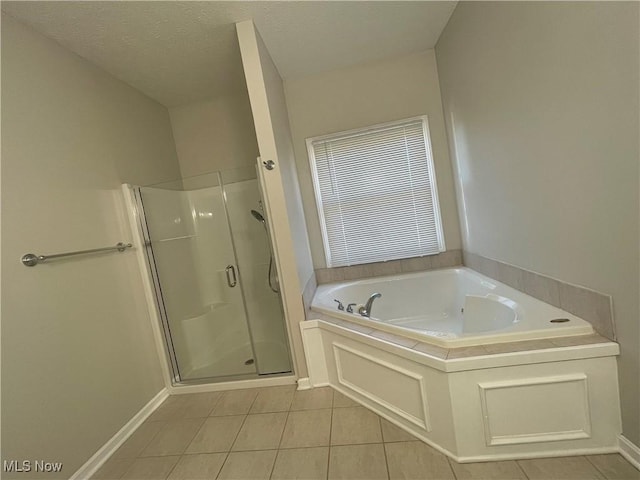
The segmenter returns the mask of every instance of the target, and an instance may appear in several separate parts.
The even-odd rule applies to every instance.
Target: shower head
[[[265,222],[263,215],[255,210],[251,210],[251,215],[252,213],[253,217],[264,224]]]

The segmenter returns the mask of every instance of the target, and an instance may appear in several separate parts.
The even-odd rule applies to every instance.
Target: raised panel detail
[[[486,445],[518,444],[587,438],[591,437],[591,428],[587,378],[584,374],[521,379],[482,383],[479,384]]]
[[[424,377],[420,374],[378,358],[373,357],[365,353],[338,343],[334,343],[333,348],[338,379],[340,384],[354,391],[373,402],[391,411],[428,432],[432,430],[431,429]]]

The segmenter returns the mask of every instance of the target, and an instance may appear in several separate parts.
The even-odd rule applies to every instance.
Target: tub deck
[[[450,360],[491,356],[498,354],[544,350],[600,344],[604,347],[608,345],[609,354],[618,355],[620,350],[618,344],[596,333],[589,333],[581,335],[562,336],[542,339],[524,340],[480,345],[453,347],[448,348],[431,343],[426,343],[405,335],[392,333],[365,325],[348,321],[313,311],[308,311],[308,321],[317,320],[364,336],[383,341],[396,346],[411,350],[442,360]]]

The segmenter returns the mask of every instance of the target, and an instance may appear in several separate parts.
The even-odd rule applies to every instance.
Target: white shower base
[[[256,369],[255,364],[244,365],[246,361],[252,358],[250,345],[245,345],[220,358],[216,358],[216,352],[211,352],[208,357],[215,360],[210,363],[194,367],[188,368],[180,372],[183,380],[192,380],[239,375],[256,374]]]

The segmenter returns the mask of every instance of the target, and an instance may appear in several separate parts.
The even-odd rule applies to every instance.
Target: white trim
[[[70,480],[81,480],[91,478],[95,473],[135,431],[162,403],[169,395],[168,389],[164,388],[156,395],[139,411],[81,467],[70,477]]]
[[[609,447],[599,447],[572,449],[560,449],[548,450],[540,452],[498,453],[494,454],[470,456],[459,456],[455,454],[447,448],[437,443],[423,433],[409,428],[395,417],[391,415],[386,411],[377,407],[377,405],[370,405],[340,385],[331,385],[333,389],[382,417],[399,428],[427,444],[436,450],[451,458],[458,463],[469,463],[541,458],[574,456],[575,455],[590,455],[616,453],[619,451],[615,446]],[[633,464],[632,460],[625,456],[629,461]],[[397,413],[394,408],[393,412]]]
[[[306,378],[302,378],[298,379],[297,383],[298,385],[297,390],[308,390],[312,388],[313,388],[310,381],[309,377],[304,377]]]
[[[543,442],[591,438],[591,419],[588,395],[587,376],[581,373],[577,374],[540,378],[513,379],[511,380],[479,383],[481,406],[486,446],[505,445]],[[487,392],[491,390],[515,388],[525,386],[546,385],[573,382],[580,382],[582,387],[584,412],[583,425],[581,430],[555,431],[531,434],[494,435],[491,429],[491,419],[487,397]]]
[[[178,384],[170,386],[167,391],[172,395],[199,393],[233,390],[249,388],[255,388],[272,386],[291,385],[296,384],[296,375],[285,376],[262,378],[203,384],[193,385]]]
[[[618,436],[619,453],[637,469],[640,470],[640,448],[628,439],[622,435]]]
[[[430,433],[431,427],[427,397],[425,384],[423,376],[411,371],[383,360],[376,358],[365,353],[336,342],[333,345],[334,358],[336,366],[336,371],[339,383],[361,395],[371,401],[393,412],[422,429]],[[355,356],[387,369],[417,382],[420,393],[423,419],[403,410],[371,392],[367,391],[344,378],[341,358],[339,354],[340,350],[350,353]]]
[[[512,460],[544,458],[589,455],[593,455],[617,453],[618,449],[614,446],[609,447],[593,447],[572,449],[570,448],[544,450],[531,452],[533,451],[514,453],[500,453],[483,455],[463,456],[457,456],[453,455],[452,459],[459,463],[470,463],[496,461],[505,461]]]
[[[139,214],[134,197],[133,186],[129,184],[123,184],[122,189],[133,239],[134,247],[137,258],[151,325],[157,352],[162,372],[165,388],[172,389],[173,377],[169,367],[170,363],[165,347],[164,338],[164,334],[161,329],[162,322],[158,313],[156,299],[150,273],[145,254],[144,239],[139,220]]]

